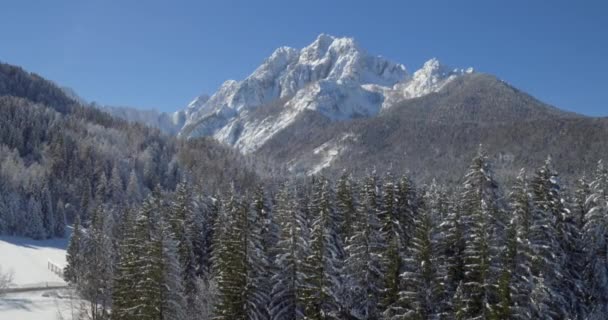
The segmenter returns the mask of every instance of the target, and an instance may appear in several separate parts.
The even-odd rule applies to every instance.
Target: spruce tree
[[[550,160],[547,160],[543,166],[537,170],[531,184],[533,210],[530,228],[530,245],[532,253],[532,275],[534,282],[531,295],[532,318],[569,318],[567,297],[569,293],[564,292],[570,290],[563,286],[564,269],[564,254],[560,241],[560,237],[557,225],[561,215],[557,202],[561,202],[559,195],[559,189],[554,171],[552,170]]]
[[[589,208],[584,217],[583,237],[585,245],[584,249],[585,256],[584,283],[587,290],[587,297],[585,303],[589,310],[588,319],[603,319],[608,313],[608,260],[607,256],[608,252],[608,169],[605,168],[602,162],[599,162],[593,182],[591,184],[591,194],[588,198],[585,207]]]
[[[84,260],[84,250],[83,245],[84,237],[82,227],[80,221],[80,217],[76,215],[71,236],[69,242],[66,254],[66,265],[63,272],[65,281],[71,284],[75,285],[79,283],[82,276],[85,261]]]
[[[341,299],[342,281],[341,276],[343,249],[333,206],[332,191],[326,178],[319,178],[313,185],[313,189],[309,207],[309,211],[311,219],[311,251],[306,260],[306,267],[308,274],[308,288],[305,313],[307,318],[314,319],[330,319],[339,317],[342,308]]]
[[[274,263],[276,271],[272,279],[273,285],[271,295],[270,310],[270,318],[274,320],[295,320],[304,318],[304,302],[306,281],[304,271],[304,262],[308,255],[310,246],[309,239],[309,229],[303,208],[298,204],[296,192],[293,187],[286,185],[279,190],[274,211],[280,228],[277,252]]]
[[[181,282],[187,302],[185,314],[194,317],[196,313],[196,303],[195,299],[198,294],[197,290],[198,286],[196,273],[197,269],[197,263],[193,248],[190,229],[196,226],[194,220],[194,210],[191,192],[186,182],[178,184],[174,199],[168,212],[170,213],[166,218],[171,227],[172,236],[177,241],[176,246],[178,262],[180,266]]]
[[[465,267],[464,296],[466,300],[468,316],[489,318],[496,302],[496,293],[494,289],[497,271],[499,264],[497,259],[502,239],[502,230],[504,226],[504,221],[497,203],[498,199],[497,190],[497,185],[492,176],[485,152],[481,149],[473,160],[466,175],[463,186],[462,207],[463,216],[467,235],[464,256]]]
[[[347,254],[345,273],[347,278],[348,296],[353,298],[350,304],[352,316],[358,319],[378,319],[380,315],[379,303],[384,287],[384,268],[385,262],[383,254],[386,249],[385,240],[381,231],[381,226],[377,177],[372,175],[366,178],[361,187],[358,208],[353,223],[353,235],[349,240],[345,249]]]
[[[437,242],[435,235],[436,231],[432,217],[434,208],[426,201],[416,218],[415,223],[415,229],[412,236],[408,250],[408,257],[405,261],[405,272],[400,276],[403,284],[398,303],[399,309],[395,310],[396,314],[391,318],[396,319],[432,319],[437,317],[440,312],[442,287],[441,285],[442,281],[439,271],[439,261],[437,253],[438,249]]]

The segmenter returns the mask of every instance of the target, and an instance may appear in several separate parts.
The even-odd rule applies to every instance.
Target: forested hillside
[[[152,189],[173,190],[180,180],[188,179],[203,190],[214,191],[227,187],[232,181],[243,188],[257,180],[253,165],[262,167],[260,162],[251,161],[209,139],[183,141],[163,134],[158,130],[116,119],[94,108],[81,105],[67,97],[51,82],[7,64],[0,64],[0,233],[27,236],[37,239],[63,235],[66,222],[72,223],[78,215],[87,225],[93,210],[98,206],[137,206]]]

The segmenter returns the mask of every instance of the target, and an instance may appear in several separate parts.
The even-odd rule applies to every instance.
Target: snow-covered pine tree
[[[106,319],[109,315],[109,311],[111,307],[111,297],[113,274],[113,248],[111,240],[107,233],[106,222],[107,215],[112,213],[107,212],[102,205],[98,205],[93,211],[91,225],[88,231],[83,252],[85,264],[83,275],[76,287],[83,297],[90,302],[90,315],[91,319]]]
[[[76,214],[80,215],[81,223],[84,226],[88,226],[90,221],[90,212],[92,209],[92,193],[91,184],[88,179],[83,179],[81,183],[81,196],[79,209],[81,210]]]
[[[489,318],[496,302],[495,282],[499,266],[497,259],[502,241],[502,233],[504,226],[504,221],[498,206],[497,184],[493,178],[485,152],[481,148],[474,158],[465,176],[463,187],[462,204],[462,210],[467,238],[464,253],[465,270],[464,295],[467,305],[468,316],[475,317]]]
[[[587,290],[587,298],[584,302],[589,310],[588,319],[593,320],[605,318],[608,313],[608,170],[601,161],[598,164],[594,179],[591,185],[591,193],[586,202],[585,207],[589,208],[584,218],[583,237],[585,245],[584,249],[585,257],[585,268],[583,273],[584,285]]]
[[[35,198],[34,196],[30,196],[27,204],[26,211],[24,215],[26,224],[24,228],[24,234],[29,237],[36,240],[41,240],[45,238],[46,234],[45,229],[43,223],[42,210],[41,212],[40,200]]]
[[[65,236],[66,217],[65,210],[65,206],[64,202],[60,199],[57,203],[56,209],[55,212],[55,222],[54,231],[53,229],[54,236],[62,238]]]
[[[585,216],[589,210],[589,206],[587,200],[592,193],[590,185],[587,180],[584,176],[577,180],[575,193],[574,194],[574,199],[572,205],[572,212],[576,220],[579,229],[583,230],[585,222]]]
[[[379,303],[384,287],[384,269],[385,261],[383,256],[386,246],[381,230],[378,183],[375,175],[369,175],[361,185],[359,201],[353,223],[353,235],[349,240],[345,249],[346,253],[345,275],[347,279],[348,292],[347,297],[351,299],[351,316],[357,319],[376,319],[380,317]]]
[[[55,230],[55,226],[56,222],[55,213],[53,209],[53,204],[52,197],[47,184],[45,182],[44,186],[40,192],[40,202],[43,225],[45,233],[48,238],[52,238],[54,234]]]
[[[402,267],[402,258],[399,252],[405,249],[401,247],[403,233],[398,214],[399,212],[397,205],[397,191],[392,174],[388,173],[384,179],[382,184],[380,216],[381,222],[381,231],[386,247],[383,253],[384,261],[384,288],[380,303],[380,308],[384,310],[394,304],[399,300],[400,284],[400,275]]]
[[[272,276],[275,271],[271,263],[276,243],[276,232],[269,203],[266,198],[265,192],[262,186],[255,187],[255,189],[247,217],[245,232],[246,242],[246,254],[247,284],[245,293],[246,297],[246,307],[247,319],[258,320],[270,319],[268,310],[270,303],[271,285],[271,280]]]
[[[277,270],[272,279],[273,284],[269,311],[271,320],[295,320],[304,319],[304,305],[303,301],[304,295],[305,277],[303,267],[310,248],[309,229],[304,212],[296,200],[296,192],[292,186],[284,185],[276,196],[276,203],[274,207],[274,213],[280,228],[277,250],[274,264]]]
[[[197,315],[196,309],[197,283],[198,279],[196,275],[197,267],[197,262],[194,253],[190,230],[194,226],[194,214],[193,200],[190,188],[185,181],[179,183],[169,210],[166,212],[170,213],[165,217],[171,228],[172,235],[177,242],[177,255],[181,273],[181,285],[183,288],[186,299],[186,309],[184,313],[193,318]]]
[[[127,203],[139,203],[142,199],[141,189],[139,181],[137,174],[134,169],[132,170],[129,176],[129,180],[128,182],[126,191]]]
[[[311,219],[311,251],[305,262],[308,278],[305,315],[308,319],[331,319],[338,318],[342,308],[342,289],[343,281],[341,277],[342,261],[344,253],[333,206],[332,191],[328,179],[321,177],[314,182],[309,208],[309,212]]]
[[[532,315],[530,298],[533,286],[533,280],[531,272],[532,264],[532,253],[530,245],[530,228],[532,217],[532,209],[530,195],[526,178],[526,173],[523,168],[519,174],[510,194],[510,207],[512,211],[511,220],[507,229],[506,249],[503,253],[502,262],[502,269],[498,286],[499,303],[494,318],[499,319],[531,319]]]
[[[123,205],[125,198],[125,193],[123,185],[123,181],[120,172],[119,167],[115,164],[112,169],[110,180],[108,184],[109,193],[112,201],[118,205]]]
[[[182,284],[184,280],[182,264],[179,258],[180,255],[177,241],[174,238],[170,225],[161,217],[159,222],[158,233],[153,241],[151,245],[157,247],[151,252],[159,253],[158,261],[159,265],[158,268],[161,273],[157,289],[159,293],[161,303],[158,307],[159,309],[159,320],[174,320],[197,319],[198,314],[187,314],[195,309],[190,309],[187,305]],[[192,290],[189,294],[196,294],[196,290]]]
[[[218,287],[218,300],[214,311],[215,319],[222,320],[244,320],[248,318],[245,311],[245,292],[247,280],[246,254],[245,250],[247,246],[245,234],[246,230],[247,214],[247,209],[244,205],[237,197],[233,187],[227,200],[221,205],[216,225],[213,257],[215,277]]]
[[[84,261],[84,250],[83,245],[84,237],[79,215],[76,215],[73,225],[73,230],[69,242],[66,254],[66,265],[63,272],[65,281],[73,285],[77,285],[83,275]]]
[[[435,319],[441,311],[442,280],[439,271],[439,261],[437,253],[438,249],[435,226],[432,217],[436,214],[432,211],[439,209],[429,201],[424,201],[421,209],[415,220],[415,229],[412,235],[404,268],[405,272],[401,276],[403,289],[399,292],[400,296],[392,319]],[[428,193],[425,198],[429,198]]]
[[[352,237],[352,226],[356,208],[355,207],[355,203],[353,187],[353,181],[351,176],[345,173],[344,172],[337,182],[336,197],[336,219],[340,226],[340,233],[342,236],[343,243],[346,243],[348,238]]]
[[[416,188],[412,180],[408,176],[404,175],[399,180],[396,190],[396,196],[395,205],[397,212],[397,217],[399,222],[401,235],[399,237],[401,240],[400,251],[404,251],[409,245],[409,240],[415,228],[414,221],[418,208],[418,197],[416,193]]]
[[[564,287],[564,253],[560,244],[557,226],[557,220],[561,214],[556,207],[556,201],[561,202],[558,191],[559,187],[556,180],[555,174],[552,170],[550,160],[547,160],[545,164],[537,170],[531,184],[533,210],[530,228],[530,246],[532,253],[532,275],[534,282],[531,295],[532,319],[569,319],[567,298],[569,289]]]
[[[135,315],[134,306],[138,303],[135,289],[137,284],[139,272],[137,262],[138,249],[140,249],[140,243],[135,228],[135,216],[130,209],[126,209],[123,214],[121,233],[121,240],[118,246],[118,256],[117,263],[115,268],[112,297],[112,318],[119,320],[129,320],[134,319]]]

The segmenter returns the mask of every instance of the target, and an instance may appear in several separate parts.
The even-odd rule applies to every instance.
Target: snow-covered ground
[[[17,293],[12,293],[0,296],[0,320],[57,320],[62,319],[66,320],[73,319],[72,315],[76,315],[80,303],[78,299],[71,299],[71,291],[65,289],[59,290],[37,291]]]
[[[62,269],[65,265],[68,238],[37,241],[20,237],[0,236],[0,266],[3,272],[13,272],[13,288],[28,288],[65,285],[63,279],[48,269],[48,262],[50,261]],[[69,299],[69,291],[65,289],[58,290],[45,290],[0,294],[0,320],[42,320],[71,319],[72,309],[72,304],[78,304],[78,300]]]
[[[48,260],[61,267],[65,267],[68,238],[44,240],[40,241],[19,237],[0,236],[0,266],[4,272],[11,270],[14,274],[13,282],[17,287],[47,285],[60,285],[65,284],[62,278],[52,272],[48,268]]]

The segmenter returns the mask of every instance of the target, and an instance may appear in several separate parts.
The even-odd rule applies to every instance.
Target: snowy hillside
[[[186,123],[180,134],[187,137],[213,136],[222,142],[235,146],[245,153],[255,151],[274,135],[295,121],[300,114],[307,110],[313,110],[334,121],[339,121],[354,118],[375,116],[384,108],[403,99],[416,98],[439,90],[446,84],[458,76],[467,73],[471,73],[473,69],[453,70],[440,64],[437,59],[432,59],[412,75],[408,74],[404,65],[392,62],[378,56],[370,55],[352,38],[339,38],[321,33],[312,44],[300,50],[287,47],[279,48],[247,78],[241,81],[227,80],[214,95],[197,97],[186,109]],[[260,117],[256,109],[270,104],[279,104],[279,111]]]

